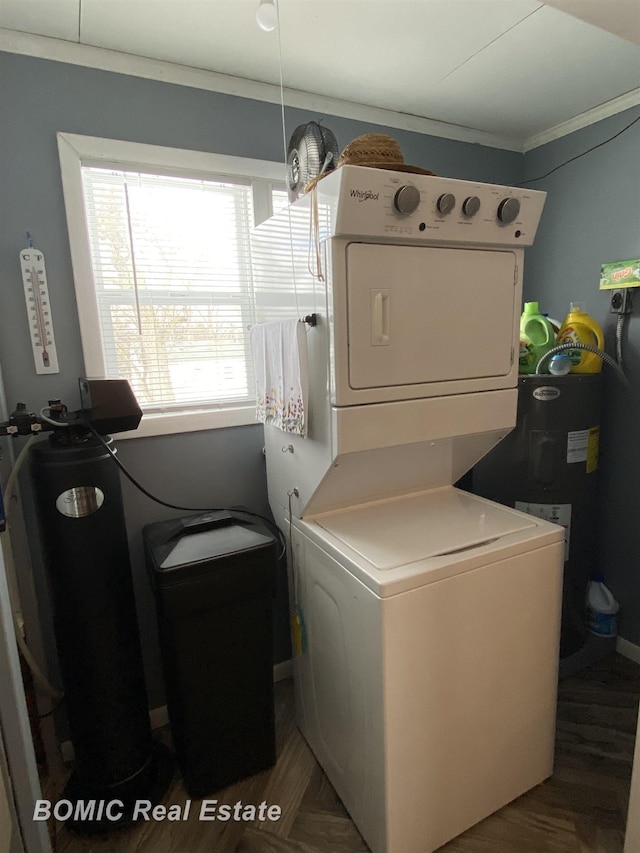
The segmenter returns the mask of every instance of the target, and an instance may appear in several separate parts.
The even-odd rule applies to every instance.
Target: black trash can
[[[277,543],[264,524],[243,521],[226,512],[212,512],[201,515],[148,525],[142,530],[147,564],[155,594],[168,710],[175,750],[187,790],[193,797],[202,797],[275,764],[275,744],[273,686],[273,600],[276,585]]]

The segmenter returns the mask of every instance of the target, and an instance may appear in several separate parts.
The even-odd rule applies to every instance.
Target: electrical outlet
[[[610,310],[611,313],[624,314],[631,313],[632,309],[632,293],[635,288],[620,288],[622,289],[612,291],[611,295]]]

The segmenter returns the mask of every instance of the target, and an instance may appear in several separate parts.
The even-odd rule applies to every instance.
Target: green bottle
[[[524,310],[521,316],[520,327],[519,370],[520,374],[534,374],[538,363],[541,357],[555,346],[555,333],[550,321],[539,312],[539,302],[526,302],[524,306]],[[548,374],[548,367],[544,365],[544,372]]]

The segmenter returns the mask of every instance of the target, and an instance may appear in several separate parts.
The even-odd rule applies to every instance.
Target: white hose
[[[7,526],[2,535],[2,540],[8,588],[15,622],[16,617],[21,616],[21,608],[18,584],[9,529],[9,514],[18,474],[31,445],[35,440],[36,436],[31,436],[22,449],[15,462],[9,475],[4,495],[4,503],[6,508]]]
[[[45,415],[45,411],[51,411],[51,407],[45,406],[40,411],[40,419],[52,425],[57,428],[68,428],[69,424],[65,423],[55,420],[49,416]]]
[[[20,604],[16,607],[15,601],[11,601],[14,631],[18,647],[33,676],[34,681],[41,690],[57,702],[65,695],[51,684],[41,669],[27,645],[22,632],[22,627],[20,619]],[[7,546],[3,549],[7,571],[12,571],[15,575],[15,570],[9,533],[7,528],[1,535]]]
[[[16,460],[8,478],[4,496],[7,525],[6,529],[0,536],[5,562],[14,629],[17,644],[23,657],[34,677],[34,681],[40,688],[44,692],[55,700],[60,700],[63,694],[50,683],[42,671],[27,645],[23,636],[21,621],[21,606],[19,598],[19,589],[11,540],[9,518],[10,502],[13,497],[18,474],[31,446],[38,437],[33,434],[25,444]]]
[[[4,494],[5,503],[8,511],[10,502],[13,495],[14,487],[18,474],[31,446],[35,441],[37,437],[36,435],[32,435],[25,444],[17,458],[9,475]]]

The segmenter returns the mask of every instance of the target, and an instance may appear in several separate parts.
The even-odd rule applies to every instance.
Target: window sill
[[[151,414],[143,415],[142,421],[136,430],[125,432],[117,434],[118,440],[141,438],[163,435],[178,434],[253,424],[257,423],[255,416],[255,403],[217,410],[199,410],[174,413]]]

